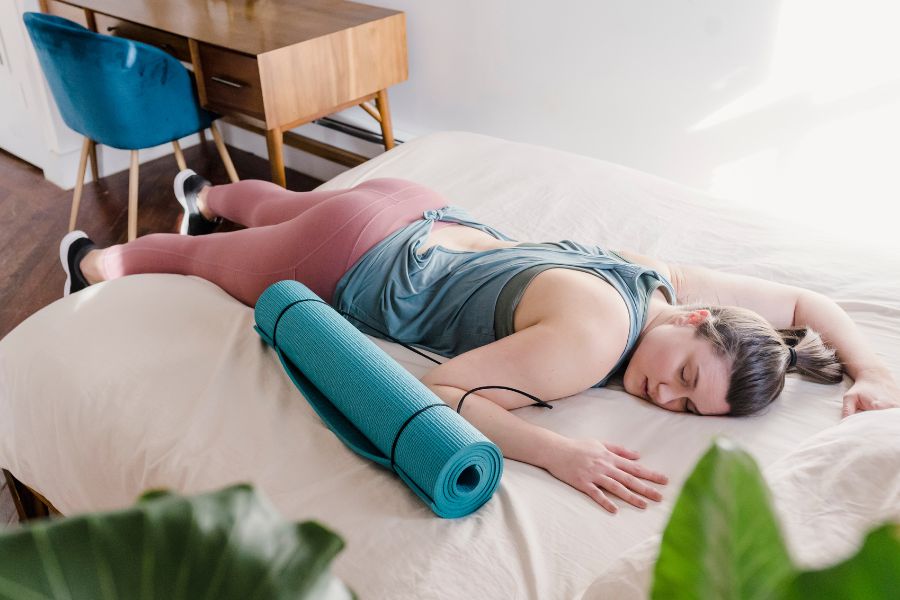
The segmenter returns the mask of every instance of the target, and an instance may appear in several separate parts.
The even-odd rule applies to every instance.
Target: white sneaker
[[[221,216],[211,221],[205,218],[199,210],[197,202],[200,191],[206,186],[211,186],[211,183],[190,169],[186,169],[178,173],[173,184],[175,196],[184,210],[180,228],[180,234],[194,236],[212,233],[218,224],[222,222]]]
[[[64,297],[81,290],[90,285],[80,268],[81,261],[88,252],[97,246],[82,230],[75,230],[65,235],[60,242],[59,250],[60,262],[66,274],[66,280],[64,290]]]

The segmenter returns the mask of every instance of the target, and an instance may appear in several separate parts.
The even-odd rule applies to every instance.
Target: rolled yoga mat
[[[439,517],[452,518],[469,515],[490,499],[501,478],[503,461],[500,449],[307,287],[296,281],[284,280],[267,287],[255,306],[255,329],[266,343],[274,348],[289,376],[328,427],[354,452],[394,471]]]

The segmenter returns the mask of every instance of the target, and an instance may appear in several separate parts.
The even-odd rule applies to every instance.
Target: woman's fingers
[[[629,474],[660,484],[664,485],[668,483],[668,479],[666,475],[653,471],[637,463],[621,460],[615,462],[615,466]]]
[[[595,485],[593,483],[589,483],[586,487],[578,489],[587,495],[609,512],[613,514],[616,514],[618,510],[614,503]]]
[[[609,476],[603,476],[595,483],[600,486],[631,504],[644,510],[647,506],[647,502],[636,494],[627,489],[623,484]]]
[[[608,476],[616,480],[627,487],[631,490],[657,502],[661,501],[663,497],[659,491],[630,474],[620,470],[611,472]]]
[[[608,444],[604,444],[608,450],[622,457],[634,460],[640,458],[640,456],[638,452],[627,449],[619,445],[615,444],[610,444],[606,443]]]

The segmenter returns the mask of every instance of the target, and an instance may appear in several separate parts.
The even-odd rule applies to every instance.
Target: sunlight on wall
[[[856,2],[825,2],[810,0],[784,0],[767,80],[749,93],[701,120],[690,129],[696,133],[758,114],[780,123],[793,134],[716,169],[709,189],[711,193],[757,207],[790,220],[805,219],[818,228],[859,238],[879,238],[886,241],[900,236],[900,74],[900,4],[894,0],[863,0]]]

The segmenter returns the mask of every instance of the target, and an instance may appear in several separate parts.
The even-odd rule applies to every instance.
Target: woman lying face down
[[[671,411],[734,416],[754,414],[778,398],[790,369],[821,382],[841,382],[843,370],[855,381],[844,395],[844,413],[900,406],[900,387],[882,360],[871,350],[848,315],[831,299],[800,287],[693,266],[669,264],[654,258],[572,242],[520,242],[482,223],[435,191],[413,181],[391,178],[370,179],[352,188],[294,193],[268,182],[246,181],[217,187],[187,169],[174,180],[174,196],[183,211],[181,234],[159,233],[107,248],[97,248],[83,231],[66,234],[60,245],[60,259],[66,275],[65,294],[75,293],[93,283],[139,273],[171,273],[203,277],[250,307],[269,285],[286,278],[300,281],[336,309],[394,337],[449,358],[422,376],[422,383],[501,448],[505,457],[539,466],[611,511],[618,511],[606,492],[642,509],[663,496],[646,482],[666,484],[666,477],[638,463],[639,453],[595,439],[573,439],[530,423],[510,412],[539,398],[545,405],[604,384],[612,372],[622,373],[625,391]],[[224,219],[243,225],[246,229],[215,234],[216,225]]]
[[[642,332],[623,376],[623,383],[627,392],[672,411],[709,415],[743,416],[758,412],[778,397],[784,385],[785,375],[793,369],[823,383],[839,383],[842,379],[842,368],[833,350],[825,346],[818,334],[806,328],[795,328],[778,331],[757,313],[738,307],[681,307],[663,310]]]

